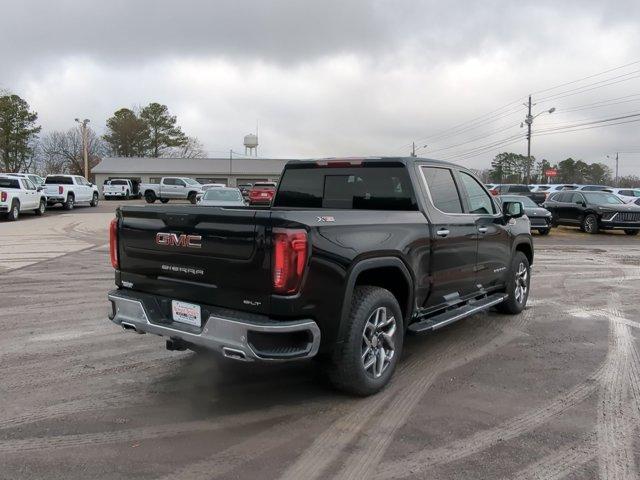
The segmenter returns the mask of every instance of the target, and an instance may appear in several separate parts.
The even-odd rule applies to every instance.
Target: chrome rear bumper
[[[317,354],[320,343],[320,331],[314,320],[276,321],[265,318],[260,321],[231,318],[212,314],[204,321],[201,329],[180,324],[164,319],[161,323],[149,313],[145,305],[146,294],[138,295],[134,292],[115,290],[108,294],[108,298],[112,304],[112,311],[109,315],[110,320],[128,330],[140,333],[151,333],[217,352],[229,358],[248,361],[287,361],[311,358]],[[242,312],[234,312],[241,316]]]

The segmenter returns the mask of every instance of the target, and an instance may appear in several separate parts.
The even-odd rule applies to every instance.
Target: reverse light
[[[295,294],[299,289],[302,279],[307,259],[308,245],[307,231],[299,229],[273,229],[273,288],[275,293],[288,295],[289,294]]]
[[[0,191],[0,201],[5,202],[7,201],[8,195],[6,191],[2,191],[1,193]]]
[[[315,162],[317,166],[336,168],[344,168],[357,167],[361,167],[363,162],[362,160],[354,160],[346,159],[344,160],[320,160]]]
[[[117,232],[118,224],[117,217],[111,220],[109,228],[109,250],[111,264],[115,270],[119,268],[118,248],[118,239]]]
[[[60,185],[59,187],[58,185],[58,194],[61,194],[59,195],[63,194],[64,190],[64,187]]]

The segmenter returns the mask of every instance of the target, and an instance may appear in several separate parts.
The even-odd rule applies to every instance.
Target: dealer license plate
[[[200,327],[201,325],[201,310],[199,305],[173,300],[172,303],[172,316],[174,321]]]

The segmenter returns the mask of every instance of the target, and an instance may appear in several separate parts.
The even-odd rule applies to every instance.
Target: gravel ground
[[[638,478],[640,461],[640,361],[637,338],[640,326],[640,239],[617,234],[586,235],[571,229],[555,229],[549,237],[535,237],[536,255],[529,307],[519,316],[506,316],[491,312],[477,315],[428,336],[408,337],[402,362],[390,387],[374,397],[359,400],[336,393],[319,381],[311,364],[226,369],[221,371],[214,361],[186,352],[167,352],[160,337],[125,333],[108,321],[106,294],[114,282],[108,259],[106,227],[117,202],[102,202],[98,208],[79,208],[71,212],[52,210],[43,219],[27,216],[15,223],[0,222],[0,414],[0,478],[119,479],[281,478],[285,479],[490,478]]]

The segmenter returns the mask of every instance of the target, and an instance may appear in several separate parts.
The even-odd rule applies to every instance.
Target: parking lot
[[[286,479],[449,478],[638,478],[640,462],[640,358],[637,339],[640,326],[640,238],[616,234],[587,235],[575,229],[557,228],[547,237],[534,236],[536,251],[530,304],[521,315],[480,314],[442,329],[436,334],[408,337],[401,365],[389,389],[362,400],[331,391],[317,375],[313,363],[220,370],[211,359],[188,352],[166,352],[162,338],[124,332],[108,321],[106,293],[114,284],[108,257],[107,226],[119,201],[102,201],[97,208],[81,207],[69,212],[54,208],[41,218],[26,214],[17,222],[0,222],[0,345],[0,399],[0,478],[137,479],[281,478]]]

